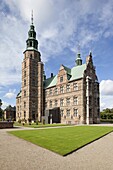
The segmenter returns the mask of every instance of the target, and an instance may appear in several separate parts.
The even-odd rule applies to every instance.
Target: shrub
[[[19,118],[18,123],[21,123],[21,119],[20,120]]]
[[[36,125],[38,125],[38,120],[36,120]]]

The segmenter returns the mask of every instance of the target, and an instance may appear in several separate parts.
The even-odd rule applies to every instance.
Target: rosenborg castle
[[[86,63],[83,64],[81,58],[80,53],[77,54],[74,68],[68,68],[62,64],[58,70],[58,74],[53,76],[52,72],[50,78],[46,78],[44,70],[44,65],[41,59],[41,55],[38,49],[38,42],[36,36],[35,28],[33,24],[33,18],[32,16],[31,21],[30,29],[28,33],[28,38],[26,41],[26,49],[24,52],[24,58],[22,64],[22,84],[21,89],[16,98],[16,120],[23,120],[27,121],[29,120],[36,121],[36,120],[40,121],[44,120],[48,123],[68,123],[85,124],[100,123],[100,108],[99,101],[100,103],[99,92],[99,84],[94,65],[93,66],[92,52],[86,58]]]

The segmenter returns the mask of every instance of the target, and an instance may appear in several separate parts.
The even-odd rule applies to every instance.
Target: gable
[[[86,69],[86,64],[81,65],[77,66],[76,66],[71,69],[65,66],[62,66],[62,70],[63,69],[63,67],[66,72],[67,76],[67,80],[70,81],[76,80],[82,78],[83,78],[84,72]],[[57,85],[58,77],[58,75],[56,75],[52,77],[45,80],[44,81],[44,89],[52,87]]]

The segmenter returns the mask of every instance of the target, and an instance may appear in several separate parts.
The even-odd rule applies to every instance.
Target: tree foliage
[[[113,119],[113,108],[111,109],[108,108],[104,109],[101,113],[101,119]]]
[[[2,100],[0,98],[0,119],[2,119],[3,114],[3,110],[1,108],[2,104]]]

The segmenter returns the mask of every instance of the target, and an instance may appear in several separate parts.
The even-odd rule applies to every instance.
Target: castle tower
[[[26,49],[24,52],[24,58],[22,64],[22,80],[21,105],[21,118],[28,120],[28,119],[41,121],[41,116],[43,115],[42,111],[43,113],[43,64],[41,61],[41,55],[39,51],[38,50],[38,42],[36,38],[36,34],[34,25],[33,24],[33,14],[32,12],[30,29],[28,33],[28,38],[26,42]]]

